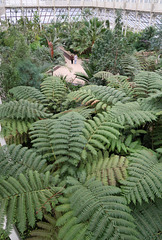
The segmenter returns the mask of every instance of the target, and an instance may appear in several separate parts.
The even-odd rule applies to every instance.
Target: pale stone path
[[[65,62],[66,62],[65,66],[61,66],[60,68],[53,72],[53,76],[63,76],[65,77],[66,75],[66,79],[68,82],[72,82],[74,84],[79,85],[83,85],[86,83],[82,80],[77,78],[76,77],[75,73],[79,72],[84,73],[86,74],[82,66],[82,60],[80,59],[78,59],[76,64],[71,64],[71,61],[65,57]]]

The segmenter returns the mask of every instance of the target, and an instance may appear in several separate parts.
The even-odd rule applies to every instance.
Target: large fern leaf
[[[0,121],[2,129],[1,130],[1,135],[4,136],[7,143],[8,144],[14,143],[18,144],[26,142],[28,140],[28,136],[27,134],[32,122],[33,121],[26,121],[14,119],[5,119]]]
[[[84,119],[80,114],[73,112],[71,112],[62,117],[57,120],[56,124],[52,127],[50,136],[52,145],[53,145],[54,153],[57,158],[55,164],[60,166],[61,170],[61,174],[67,172],[71,175],[75,175],[76,171],[76,168],[81,159],[81,153],[86,143],[86,141],[83,135],[82,131],[84,127]]]
[[[15,87],[9,90],[9,93],[13,94],[14,97],[18,100],[24,99],[30,101],[43,103],[46,102],[46,99],[44,95],[37,89],[33,87],[25,86],[17,86],[19,87]]]
[[[109,112],[110,119],[119,123],[123,125],[138,126],[139,126],[147,122],[150,122],[156,119],[156,115],[153,112],[149,111],[145,111],[143,110],[138,102],[128,102],[130,103],[121,104],[123,103],[118,103],[114,106],[113,106]]]
[[[83,106],[84,105],[90,105],[94,107],[97,104],[95,103],[105,104],[105,107],[113,105],[120,101],[121,102],[123,103],[128,101],[130,98],[126,96],[126,95],[124,92],[117,90],[114,88],[103,86],[89,85],[91,86],[86,86],[81,88],[77,91],[70,93],[68,97],[71,99],[76,101],[77,102],[81,102]]]
[[[162,170],[162,163],[159,163],[157,159],[156,154],[147,150],[136,151],[138,152],[131,154],[129,158],[128,156],[129,163],[130,161],[128,168],[127,167],[128,175],[129,177],[125,180],[120,181],[123,185],[122,187],[123,193],[129,203],[132,201],[135,205],[138,201],[141,205],[142,201],[147,201],[148,203],[149,199],[154,200],[155,196],[160,197],[161,197]]]
[[[111,186],[105,186],[99,181],[92,179],[86,181],[78,182],[76,179],[68,178],[68,183],[72,185],[72,187],[68,187],[67,192],[66,190],[68,199],[63,200],[64,204],[61,205],[56,208],[57,211],[66,212],[57,222],[57,226],[61,226],[59,234],[59,239],[69,240],[80,240],[86,239],[93,240],[118,239],[131,239],[132,240],[139,239],[135,236],[137,235],[133,221],[133,217],[131,216],[129,207],[126,206],[126,202],[124,198],[118,195],[122,192],[119,188]]]
[[[50,202],[51,200],[55,199],[55,203],[57,203],[55,195],[58,191],[58,188],[54,187],[50,179],[50,173],[47,171],[45,175],[41,175],[36,171],[30,171],[26,175],[20,174],[18,178],[10,177],[6,180],[0,180],[0,205],[1,209],[0,214],[0,221],[6,214],[7,220],[7,227],[8,231],[11,227],[11,223],[12,225],[16,219],[17,225],[20,231],[23,232],[26,228],[27,223],[33,227],[37,218],[42,220],[43,215],[43,211],[44,207],[49,213],[51,211],[51,207]],[[4,223],[1,220],[0,223]]]
[[[104,151],[103,155],[102,153],[100,150],[96,158],[92,157],[94,156],[90,157],[94,160],[92,162],[88,161],[85,166],[86,171],[88,178],[88,179],[94,177],[102,182],[103,182],[104,185],[109,185],[116,186],[119,181],[125,179],[127,176],[127,172],[126,170],[128,166],[128,161],[125,157],[116,155],[111,155],[111,157],[110,158],[107,151]],[[89,158],[86,159],[89,160]]]
[[[134,80],[136,85],[135,89],[135,94],[137,98],[143,98],[147,97],[152,93],[156,93],[157,90],[161,90],[162,88],[162,77],[157,74],[153,72],[152,72],[143,71],[136,75],[136,76]]]
[[[53,146],[50,141],[51,141],[50,134],[51,136],[50,130],[52,127],[56,122],[55,120],[49,119],[43,119],[45,120],[40,120],[33,123],[30,129],[30,137],[32,141],[33,147],[35,147],[38,153],[39,153],[45,157],[52,157],[54,161],[55,157]]]
[[[133,208],[132,214],[135,219],[135,222],[137,226],[137,228],[140,234],[139,239],[142,240],[161,240],[162,238],[162,233],[161,229],[162,223],[162,203],[160,199],[159,199],[154,203],[150,202],[150,203],[139,206],[137,204],[136,208]]]
[[[58,77],[47,77],[41,84],[41,90],[47,99],[48,101],[48,105],[58,112],[60,112],[60,111],[62,107],[62,103],[65,98],[67,94],[67,89],[65,83]]]
[[[141,104],[142,109],[146,111],[152,111],[157,113],[157,112],[161,111],[162,107],[162,91],[156,91],[158,92],[154,94],[150,94],[150,96],[144,99],[142,99]]]
[[[49,214],[45,214],[44,217],[45,220],[40,222],[37,222],[37,225],[38,229],[36,229],[30,232],[30,238],[27,238],[27,240],[58,240],[58,230],[56,226],[56,221],[54,217]]]
[[[138,74],[141,69],[140,64],[135,56],[126,54],[121,60],[121,62],[122,74],[126,76],[133,77]]]
[[[53,114],[55,115],[51,118],[54,119],[58,118],[70,112],[77,112],[85,118],[90,118],[92,113],[96,112],[94,111],[96,110],[88,107],[82,106],[81,106],[79,107],[78,107],[66,110],[60,113],[56,114]]]
[[[26,147],[22,147],[22,145],[17,145],[17,146],[13,144],[14,145],[6,146],[6,145],[0,148],[0,175],[3,175],[5,178],[9,176],[13,176],[16,178],[18,177],[20,173],[25,173],[29,171],[30,170],[36,170],[41,173],[50,170],[51,166],[49,164],[47,167],[47,163],[46,160],[41,157],[42,156],[36,154],[36,153],[33,149],[29,149]]]
[[[87,151],[93,153],[91,154],[97,155],[97,149],[105,149],[106,144],[108,144],[110,143],[110,139],[117,139],[120,134],[119,129],[120,129],[124,128],[119,124],[111,122],[108,120],[107,119],[107,114],[98,114],[97,116],[92,119],[94,120],[87,120],[87,122],[85,122],[85,127],[83,130],[84,135],[87,140],[87,144],[86,144],[82,153],[82,156],[85,160],[87,156]]]
[[[47,118],[51,116],[51,114],[47,114],[46,110],[43,105],[36,103],[32,103],[26,100],[20,100],[18,101],[12,101],[0,105],[0,119],[19,119],[23,120],[25,119],[26,121],[41,118]]]

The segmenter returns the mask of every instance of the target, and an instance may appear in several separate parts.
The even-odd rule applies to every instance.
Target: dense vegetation
[[[2,126],[2,134],[5,138],[7,145],[0,148],[0,227],[3,227],[4,217],[7,216],[6,234],[11,230],[14,223],[24,239],[81,240],[156,240],[162,239],[161,222],[161,215],[162,157],[161,139],[162,133],[162,92],[161,49],[160,44],[155,44],[157,34],[161,34],[159,29],[149,28],[140,33],[134,33],[130,31],[124,37],[120,14],[117,14],[115,29],[110,31],[108,21],[106,26],[95,17],[88,21],[85,14],[81,22],[74,22],[71,26],[67,22],[61,23],[57,22],[40,29],[38,16],[33,22],[21,19],[15,26],[8,26],[7,30],[2,29],[0,33],[1,51],[1,86],[3,90],[4,101],[0,108],[0,122]],[[86,85],[76,89],[60,77],[47,76],[44,71],[58,64],[63,64],[63,59],[58,47],[61,43],[69,50],[87,58],[84,64],[87,75],[77,73],[80,78],[86,80]],[[55,57],[51,58],[46,39],[53,42]],[[150,44],[143,44],[143,38]]]

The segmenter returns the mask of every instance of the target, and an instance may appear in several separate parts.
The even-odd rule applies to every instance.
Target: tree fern
[[[87,144],[86,144],[82,153],[83,160],[84,158],[85,160],[87,156],[87,152],[91,152],[92,154],[97,155],[97,149],[106,149],[105,146],[105,145],[110,143],[110,139],[116,139],[118,138],[120,134],[119,129],[123,128],[120,124],[114,123],[107,120],[107,114],[98,114],[97,116],[92,119],[94,120],[87,120],[87,122],[85,122],[85,127],[83,130],[84,135],[87,140]]]
[[[136,130],[132,129],[130,134],[123,132],[123,134],[117,139],[112,139],[108,145],[108,147],[107,145],[108,151],[114,152],[118,154],[127,154],[131,152],[135,152],[144,148],[141,144],[140,138],[136,138],[136,132],[140,131],[141,130]],[[142,133],[146,133],[146,131],[142,130],[141,131]]]
[[[22,99],[35,102],[35,101],[38,102],[42,103],[46,102],[46,99],[44,95],[37,89],[33,87],[25,86],[17,86],[19,87],[15,87],[9,90],[9,93],[13,94],[13,95],[17,100],[21,100]]]
[[[54,110],[59,111],[60,111],[60,107],[63,105],[61,104],[65,98],[67,94],[67,89],[65,83],[58,77],[47,77],[41,84],[41,90],[42,92],[46,97],[48,101],[48,105],[52,107]]]
[[[138,102],[128,102],[130,103],[121,104],[123,103],[118,103],[114,106],[113,106],[109,112],[110,119],[114,119],[112,120],[115,121],[123,125],[127,125],[127,124],[131,126],[139,126],[147,122],[150,122],[156,119],[156,115],[154,114],[150,111],[144,111]]]
[[[75,175],[76,171],[76,168],[81,159],[81,153],[86,143],[86,141],[84,137],[82,132],[84,125],[84,119],[80,114],[73,112],[71,112],[60,118],[59,119],[53,127],[52,127],[50,136],[52,145],[53,145],[54,153],[57,159],[55,163],[55,164],[60,166],[61,170],[61,173],[67,173],[70,175]]]
[[[161,229],[162,223],[162,204],[160,199],[157,199],[155,203],[150,202],[150,203],[142,205],[143,206],[138,206],[138,204],[136,208],[133,208],[132,214],[135,219],[135,220],[137,227],[138,230],[140,234],[139,239],[144,240],[161,240],[162,238],[162,233]]]
[[[30,232],[30,238],[27,238],[27,240],[58,240],[57,234],[58,230],[56,227],[56,221],[54,217],[49,214],[44,214],[44,219],[46,220],[39,222],[37,222],[37,225],[38,229],[36,229]]]
[[[21,133],[16,133],[16,134],[15,136],[11,135],[5,136],[5,140],[8,145],[15,144],[26,144],[30,141],[28,133],[24,133],[20,134]]]
[[[1,134],[3,136],[5,136],[5,140],[10,143],[13,142],[18,143],[22,143],[26,141],[24,140],[27,140],[27,133],[31,125],[31,122],[19,120],[13,119],[6,119],[8,120],[4,120],[0,121],[2,127]],[[26,134],[26,138],[25,137]]]
[[[99,240],[108,239],[130,239],[130,235],[132,240],[139,239],[136,237],[137,233],[135,229],[134,221],[130,213],[130,210],[126,203],[125,199],[119,195],[121,192],[119,188],[111,186],[103,186],[101,182],[93,179],[84,182],[84,177],[81,182],[69,177],[67,182],[73,186],[68,187],[66,191],[68,199],[63,200],[64,203],[56,208],[57,211],[65,212],[63,216],[57,220],[57,226],[61,227],[59,234],[59,239],[70,240],[78,240],[85,239],[94,240],[101,239]]]
[[[103,80],[105,79],[107,83],[108,86],[114,88],[115,88],[121,91],[125,92],[128,97],[132,97],[133,95],[133,90],[131,86],[130,82],[129,82],[127,77],[119,75],[120,74],[114,75],[111,73],[104,71],[102,71],[97,73],[93,76],[96,77],[101,78]]]
[[[84,165],[88,178],[88,179],[94,177],[99,180],[105,185],[109,185],[116,186],[119,181],[120,180],[125,179],[127,176],[127,172],[126,170],[128,166],[128,161],[125,157],[116,155],[111,155],[111,157],[109,157],[109,155],[107,151],[104,151],[103,155],[101,151],[99,151],[97,156],[95,159],[93,156],[91,157],[93,160],[92,162],[88,161],[85,166]],[[89,160],[89,158],[86,159]]]
[[[104,71],[101,71],[97,72],[95,75],[94,73],[94,77],[99,78],[101,78],[103,80],[108,80],[110,77],[115,76],[110,72]]]
[[[7,227],[8,231],[11,227],[11,224],[16,220],[18,224],[17,225],[20,231],[24,232],[27,223],[33,227],[37,218],[42,220],[43,215],[43,211],[44,207],[49,213],[51,210],[50,200],[55,200],[55,204],[57,201],[55,196],[59,188],[54,187],[50,180],[50,175],[47,171],[45,175],[41,175],[36,171],[30,171],[26,175],[20,174],[18,178],[10,177],[6,180],[0,180],[0,207],[1,205],[0,219],[1,221],[4,215],[8,216],[7,217]],[[4,222],[0,221],[0,224]]]
[[[56,114],[51,118],[54,119],[55,119],[60,117],[70,112],[76,112],[78,113],[85,118],[90,118],[92,113],[96,112],[94,111],[96,110],[85,106],[81,106],[79,107],[78,107],[66,110],[60,113]]]
[[[55,157],[53,146],[50,142],[51,141],[50,134],[51,136],[50,130],[52,127],[56,122],[55,120],[49,119],[43,119],[45,120],[40,120],[33,123],[30,129],[30,137],[32,141],[33,147],[36,148],[37,152],[41,154],[45,157],[52,157],[53,160]]]
[[[140,103],[143,110],[148,111],[158,112],[161,111],[162,107],[162,92],[160,91],[156,91],[158,92],[154,94],[150,94],[150,96],[146,98],[141,100]]]
[[[139,97],[143,98],[147,97],[152,93],[156,93],[157,91],[162,89],[162,77],[157,74],[153,72],[152,72],[143,71],[136,75],[136,76],[134,80],[135,82],[135,89],[134,89],[136,97],[139,98]]]
[[[138,74],[141,69],[140,64],[135,56],[131,55],[128,55],[128,54],[124,56],[121,60],[122,74],[126,76],[128,76],[133,78],[134,76]]]
[[[0,105],[0,119],[19,119],[28,121],[29,120],[35,120],[39,118],[47,118],[51,116],[51,114],[46,113],[46,109],[43,105],[36,103],[32,103],[26,100],[21,100],[17,101],[12,101]]]
[[[69,97],[77,102],[81,102],[82,105],[90,105],[94,107],[96,103],[102,102],[103,105],[104,103],[106,108],[107,106],[108,105],[113,105],[120,101],[121,102],[123,103],[128,101],[130,98],[126,96],[126,94],[121,91],[115,89],[110,87],[103,86],[89,85],[91,86],[87,86],[80,88],[80,90],[70,93]]]
[[[16,178],[18,177],[20,173],[25,173],[29,171],[30,170],[37,170],[40,174],[41,172],[43,173],[51,169],[52,166],[50,165],[47,166],[47,162],[46,160],[42,158],[42,156],[36,154],[36,153],[33,149],[29,149],[26,147],[22,147],[22,145],[17,145],[17,146],[13,144],[13,145],[8,146],[4,146],[0,148],[0,175],[3,175],[5,178],[9,176],[13,176]]]
[[[120,181],[123,185],[122,189],[124,194],[129,204],[132,200],[135,205],[138,201],[141,205],[142,201],[147,201],[148,203],[149,199],[154,200],[155,196],[160,197],[161,197],[161,192],[162,170],[162,164],[158,162],[158,160],[155,153],[146,150],[136,151],[138,152],[131,154],[128,158],[128,159],[130,163],[128,169],[127,167],[128,175],[129,177],[125,180]]]
[[[157,123],[154,127],[153,125],[152,134],[152,143],[155,149],[160,148],[162,145],[162,119],[160,118],[158,122],[158,125]]]

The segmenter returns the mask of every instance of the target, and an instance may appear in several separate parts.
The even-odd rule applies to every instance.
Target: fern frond
[[[134,90],[135,92],[135,96],[138,98],[145,98],[149,96],[150,96],[150,94],[158,92],[156,91],[162,89],[162,77],[157,74],[153,72],[141,71],[140,73],[136,75],[134,80],[135,82],[135,86]]]
[[[71,99],[75,100],[77,102],[81,102],[83,106],[84,105],[89,106],[89,105],[94,107],[96,103],[101,102],[104,104],[109,105],[113,105],[120,101],[121,102],[123,103],[128,101],[130,98],[126,96],[126,95],[124,92],[117,90],[114,88],[103,86],[89,85],[91,86],[86,86],[82,87],[77,91],[70,93],[68,97]]]
[[[138,152],[131,154],[129,158],[128,156],[129,163],[130,161],[129,166],[127,169],[128,173],[128,176],[127,180],[122,180],[121,182],[123,186],[122,187],[123,193],[129,203],[132,201],[135,205],[138,201],[141,205],[142,201],[147,201],[148,203],[149,199],[154,200],[155,196],[160,197],[161,197],[161,193],[162,171],[162,164],[158,162],[157,158],[155,153],[146,150],[136,151]]]
[[[15,87],[9,90],[9,93],[13,94],[13,95],[17,100],[21,100],[22,99],[35,102],[36,100],[36,102],[45,103],[46,101],[46,99],[44,95],[37,89],[33,87],[25,86],[17,86],[19,87]]]
[[[67,188],[66,192],[69,197],[69,204],[66,203],[55,208],[59,211],[66,213],[57,221],[57,226],[62,226],[58,235],[60,239],[68,240],[68,239],[72,240],[77,239],[75,240],[87,239],[94,240],[101,239],[99,240],[110,239],[130,239],[130,234],[132,240],[139,239],[136,237],[137,233],[133,221],[134,221],[130,213],[130,210],[128,206],[126,206],[126,202],[124,198],[120,196],[118,196],[121,192],[119,188],[111,186],[105,186],[99,181],[92,179],[85,182],[80,182],[75,179],[68,177],[68,183],[73,186]],[[82,231],[82,238],[76,235],[80,233],[79,230]]]
[[[26,239],[28,240],[33,240],[37,239],[42,240],[58,240],[57,233],[58,235],[57,231],[58,232],[56,225],[56,221],[54,217],[48,214],[46,214],[43,216],[46,221],[37,222],[37,225],[38,229],[31,231],[30,234],[31,237],[29,238]]]
[[[85,158],[87,157],[87,151],[90,151],[92,154],[97,155],[97,149],[105,149],[105,145],[110,143],[110,139],[116,139],[118,138],[120,134],[119,129],[124,128],[119,124],[108,121],[106,112],[104,116],[104,114],[99,114],[91,120],[87,120],[86,124],[85,122],[85,127],[83,130],[84,135],[87,140],[87,144],[86,144],[82,153],[82,157]]]
[[[114,106],[113,106],[109,112],[110,119],[123,125],[125,125],[127,124],[131,126],[139,126],[147,122],[150,122],[156,119],[156,115],[154,114],[150,111],[144,111],[138,102],[128,102],[130,103],[121,104],[123,103],[118,103]]]
[[[157,126],[153,127],[152,134],[152,142],[155,149],[162,146],[162,119],[159,119],[159,120],[156,125]]]
[[[98,159],[90,163],[89,161],[88,161],[85,166],[86,174],[87,172],[88,179],[94,177],[99,180],[105,185],[109,185],[116,186],[120,179],[121,180],[126,179],[127,175],[127,171],[126,170],[128,166],[128,161],[125,157],[116,155],[111,155],[111,157],[110,158],[107,151],[104,151],[103,155],[102,153],[103,152],[99,151],[96,158]]]
[[[16,178],[18,177],[20,173],[25,173],[29,171],[30,170],[36,170],[40,173],[45,173],[45,172],[50,170],[51,169],[51,165],[46,166],[48,165],[47,164],[46,160],[42,158],[42,156],[36,154],[36,153],[33,149],[29,149],[26,147],[22,147],[22,145],[17,145],[17,146],[13,144],[14,145],[6,146],[6,145],[0,148],[0,175],[3,175],[4,177],[13,176]]]
[[[27,121],[12,119],[8,119],[6,120],[2,120],[0,121],[2,129],[1,131],[1,135],[4,136],[7,143],[7,144],[11,144],[13,143],[18,144],[22,143],[27,142],[28,138],[28,134],[27,134],[32,122],[33,121]]]
[[[52,126],[51,132],[51,136],[50,134],[51,141],[50,141],[53,146],[55,156],[57,157],[55,164],[60,166],[61,170],[61,174],[67,172],[71,175],[75,175],[76,171],[76,168],[81,159],[81,153],[86,143],[86,141],[83,135],[82,131],[84,127],[84,119],[80,114],[73,112],[71,112],[62,117],[57,120],[56,124]]]
[[[54,199],[57,204],[56,196],[55,196],[58,191],[58,188],[53,186],[53,182],[52,184],[49,177],[49,172],[46,172],[45,175],[41,175],[36,171],[30,171],[26,175],[20,174],[18,178],[10,177],[6,180],[0,180],[0,206],[3,207],[3,212],[1,212],[0,220],[5,213],[7,220],[7,225],[6,229],[9,230],[16,219],[19,231],[23,233],[26,228],[27,221],[32,228],[35,223],[36,219],[42,219],[43,215],[43,211],[44,207],[49,213],[51,210],[50,201]]]
[[[83,106],[79,107],[78,107],[63,111],[63,112],[56,114],[51,118],[54,119],[55,119],[60,117],[70,112],[76,112],[78,113],[85,118],[90,118],[91,114],[95,112],[95,110],[91,108]]]
[[[26,100],[20,100],[18,101],[12,101],[0,105],[0,119],[19,119],[28,121],[31,120],[35,120],[39,118],[47,118],[51,116],[51,114],[47,114],[46,110],[43,105],[36,103],[32,103]]]
[[[158,92],[154,94],[150,94],[150,96],[144,99],[142,99],[142,101],[140,103],[143,110],[148,111],[158,112],[161,111],[162,107],[162,91],[156,91]]]
[[[138,74],[141,69],[140,64],[135,56],[126,54],[121,60],[122,73],[123,75],[133,77]]]
[[[58,99],[65,97],[65,94],[67,90],[65,85],[63,81],[58,77],[54,76],[50,77],[48,77],[43,81],[41,85],[41,89],[43,93],[47,98],[51,100],[56,100],[54,99],[60,98]]]
[[[101,78],[103,80],[108,80],[110,77],[115,76],[110,72],[104,71],[101,71],[97,72],[95,75],[94,73],[94,77],[99,78]]]
[[[55,120],[50,119],[46,119],[44,120],[40,120],[32,124],[31,128],[30,129],[30,137],[32,141],[33,147],[36,148],[37,152],[44,156],[45,157],[51,157],[55,159],[55,156],[53,146],[50,142],[51,141],[50,134],[51,136],[50,130],[52,127],[56,122]]]
[[[139,206],[137,205],[135,209],[133,209],[132,214],[135,220],[135,222],[137,226],[137,228],[140,234],[139,237],[139,239],[150,240],[161,240],[162,238],[162,233],[161,229],[162,223],[162,213],[161,208],[162,210],[162,205],[161,200],[157,199],[155,203],[143,204],[145,205]]]

